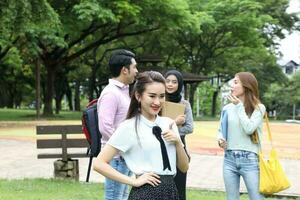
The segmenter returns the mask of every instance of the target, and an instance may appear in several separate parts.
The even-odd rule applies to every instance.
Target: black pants
[[[186,200],[186,181],[187,173],[185,173],[181,172],[177,167],[177,173],[175,177],[174,178],[175,183],[178,191],[179,199],[182,200]],[[183,142],[185,151],[187,152],[186,149],[185,136],[180,136],[182,141]],[[190,158],[188,154],[187,154],[189,158]]]

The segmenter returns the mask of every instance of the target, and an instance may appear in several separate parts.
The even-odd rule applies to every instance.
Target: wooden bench
[[[83,135],[82,130],[82,125],[48,125],[46,126],[36,126],[37,142],[37,149],[59,149],[59,151],[48,153],[42,152],[38,152],[37,158],[40,159],[58,158],[59,160],[54,162],[54,171],[55,177],[61,177],[79,179],[79,173],[78,160],[71,160],[74,158],[79,158],[90,157],[87,152],[89,144],[85,138],[69,138],[70,134],[79,134]],[[67,150],[71,148],[76,148],[76,152],[71,153]],[[77,148],[81,148],[80,152],[77,152]],[[55,135],[60,137],[55,137]]]

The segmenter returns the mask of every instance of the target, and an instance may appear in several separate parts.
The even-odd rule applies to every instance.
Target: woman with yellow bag
[[[261,137],[262,131],[263,117],[266,109],[259,99],[258,83],[254,75],[249,72],[238,72],[235,76],[231,90],[231,94],[227,97],[231,103],[225,106],[222,111],[220,123],[220,128],[218,134],[218,143],[220,147],[224,149],[223,177],[225,185],[227,200],[240,200],[240,177],[242,177],[246,186],[250,200],[260,200],[264,198],[259,191],[259,160],[258,156],[259,150],[258,137]]]

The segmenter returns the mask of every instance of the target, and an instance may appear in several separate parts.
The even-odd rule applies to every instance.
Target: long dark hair
[[[253,74],[249,72],[240,72],[235,75],[236,76],[238,76],[244,89],[245,98],[244,100],[245,110],[247,114],[248,115],[250,116],[253,112],[260,102],[259,97],[258,83],[257,80]]]
[[[130,119],[134,117],[136,117],[135,122],[135,130],[138,138],[139,138],[138,135],[137,126],[140,119],[140,113],[141,115],[140,106],[141,106],[137,99],[136,98],[135,94],[140,94],[138,95],[142,96],[145,90],[147,85],[155,82],[162,83],[164,86],[165,84],[165,80],[161,73],[154,71],[145,71],[145,72],[138,74],[138,75],[131,94],[131,99],[129,108],[126,119]]]

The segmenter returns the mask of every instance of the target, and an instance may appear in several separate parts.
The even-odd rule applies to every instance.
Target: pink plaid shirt
[[[98,100],[97,105],[98,117],[99,129],[102,135],[101,143],[103,148],[107,142],[121,122],[123,122],[126,118],[130,102],[129,90],[129,86],[122,83],[114,79],[109,79],[109,83],[103,90]]]

